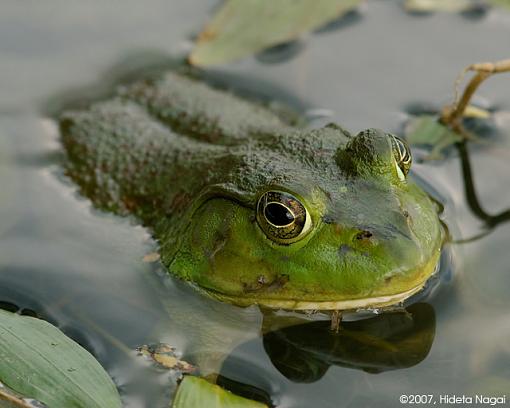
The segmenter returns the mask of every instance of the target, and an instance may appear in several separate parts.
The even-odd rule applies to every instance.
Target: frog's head
[[[339,310],[383,306],[400,302],[421,289],[426,281],[434,272],[439,257],[443,234],[435,203],[407,176],[412,161],[407,145],[395,136],[376,130],[367,130],[353,137],[335,125],[322,129],[278,135],[273,138],[261,136],[250,154],[239,155],[241,161],[226,176],[227,183],[215,185],[213,194],[206,194],[193,211],[188,228],[169,264],[171,270],[216,297],[240,305],[259,304],[275,308]]]

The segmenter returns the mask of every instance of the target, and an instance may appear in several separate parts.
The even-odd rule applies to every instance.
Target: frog
[[[66,175],[76,183],[80,192],[98,209],[122,216],[130,216],[150,230],[159,247],[160,260],[169,273],[215,299],[242,307],[254,305],[269,309],[334,311],[385,308],[400,304],[422,290],[437,269],[445,234],[438,205],[422,188],[411,174],[412,156],[409,146],[402,138],[379,129],[369,128],[353,134],[336,123],[314,128],[302,125],[289,111],[207,82],[191,73],[173,70],[120,86],[111,97],[61,114],[59,124]]]

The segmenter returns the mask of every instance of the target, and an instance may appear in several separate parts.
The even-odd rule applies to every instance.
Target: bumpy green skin
[[[158,79],[143,81],[122,89],[110,100],[92,105],[89,109],[66,113],[61,119],[61,133],[67,156],[67,173],[98,208],[123,215],[132,214],[152,230],[160,245],[161,259],[170,272],[197,285],[212,295],[243,305],[258,303],[269,305],[279,300],[320,302],[370,298],[405,292],[423,283],[432,274],[440,252],[442,230],[435,205],[415,183],[399,179],[388,136],[379,130],[367,130],[354,137],[336,125],[312,130],[297,129],[273,111],[195,80],[170,72]],[[256,203],[261,194],[269,189],[291,192],[304,203],[312,217],[313,229],[305,238],[290,245],[280,245],[267,238],[255,219]]]

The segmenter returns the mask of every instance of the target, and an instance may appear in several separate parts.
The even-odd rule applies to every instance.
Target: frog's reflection
[[[435,311],[428,303],[416,303],[401,311],[389,312],[366,319],[342,323],[342,329],[337,333],[331,330],[329,321],[319,321],[291,326],[266,333],[263,340],[265,351],[278,371],[292,381],[310,383],[319,380],[326,372],[331,365],[360,369],[372,373],[411,367],[422,361],[429,353],[435,334]]]

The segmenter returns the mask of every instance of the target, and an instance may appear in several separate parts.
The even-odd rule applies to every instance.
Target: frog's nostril
[[[370,239],[373,235],[370,231],[365,230],[360,232],[355,236],[356,241],[357,240],[366,240]]]

